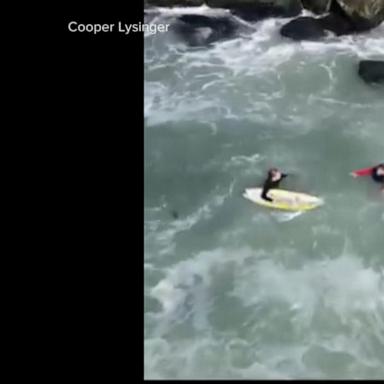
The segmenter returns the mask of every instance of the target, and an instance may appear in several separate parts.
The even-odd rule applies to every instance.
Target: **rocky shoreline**
[[[345,33],[351,33],[361,31],[368,30],[377,26],[384,20],[384,0],[145,0],[144,6],[147,8],[152,6],[161,7],[189,7],[206,5],[211,8],[222,8],[230,10],[232,14],[237,15],[249,21],[256,21],[268,17],[293,17],[298,16],[304,9],[319,15],[327,13],[331,15],[343,18],[349,23],[349,30]]]
[[[259,21],[270,17],[295,18],[281,27],[280,32],[281,36],[297,41],[308,40],[320,40],[331,34],[338,36],[365,32],[376,27],[384,21],[384,0],[145,0],[144,7],[144,12],[147,16],[153,8],[160,7],[200,7],[205,5],[211,8],[218,8],[227,10],[226,14],[214,15],[190,14],[177,16],[172,24],[171,29],[184,41],[191,46],[207,47],[217,41],[233,38],[247,30],[245,23],[240,23],[239,18],[248,22]],[[384,61],[367,61],[360,63],[358,72],[361,78],[367,82],[384,82]],[[303,10],[311,11],[315,16],[300,16]]]

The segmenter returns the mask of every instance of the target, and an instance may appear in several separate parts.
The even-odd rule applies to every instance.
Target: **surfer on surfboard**
[[[265,200],[272,202],[274,200],[267,196],[267,194],[270,189],[274,189],[278,188],[280,183],[284,178],[288,176],[288,174],[281,173],[277,168],[273,168],[268,171],[268,176],[264,183],[263,188],[261,195],[261,197]]]

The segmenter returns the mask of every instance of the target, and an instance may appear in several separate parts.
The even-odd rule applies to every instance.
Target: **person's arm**
[[[376,167],[369,167],[371,168],[367,168],[353,171],[350,173],[353,177],[366,176],[370,175],[374,172],[375,168]]]

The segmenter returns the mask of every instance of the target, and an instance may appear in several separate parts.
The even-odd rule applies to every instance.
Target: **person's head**
[[[271,168],[268,173],[270,177],[274,178],[275,177],[279,176],[280,175],[280,171],[276,168]]]
[[[273,176],[277,174],[278,173],[278,169],[276,168],[271,168],[270,170],[269,168],[268,174],[271,176]]]
[[[377,173],[380,175],[384,175],[384,164],[379,164],[377,168]]]

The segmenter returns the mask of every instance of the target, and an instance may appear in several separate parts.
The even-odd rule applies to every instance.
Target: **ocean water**
[[[145,36],[144,217],[144,362],[146,378],[197,379],[304,379],[384,379],[384,201],[377,186],[368,178],[353,179],[348,172],[384,161],[384,87],[367,85],[357,76],[357,62],[363,58],[384,59],[384,25],[362,35],[327,38],[318,42],[296,42],[281,38],[278,29],[290,19],[272,19],[247,25],[255,30],[243,36],[218,43],[209,48],[192,48],[175,39],[171,33]],[[280,185],[286,189],[309,193],[324,198],[325,204],[318,209],[302,214],[278,212],[260,207],[241,197],[245,188],[260,186],[271,165],[293,174]],[[172,10],[163,9],[152,22],[163,22],[173,15],[192,11],[177,7]],[[203,13],[217,12],[203,7],[193,11]]]

